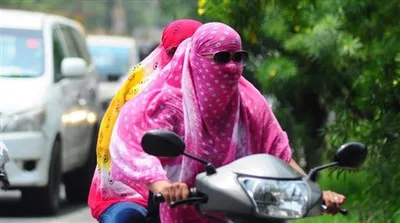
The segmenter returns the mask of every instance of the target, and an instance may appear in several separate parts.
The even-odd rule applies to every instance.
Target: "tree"
[[[370,159],[365,167],[369,183],[366,187],[365,200],[363,204],[367,210],[373,211],[375,215],[387,219],[395,213],[400,205],[398,199],[400,190],[396,185],[384,182],[388,179],[400,181],[398,167],[400,162],[398,145],[400,144],[400,93],[399,89],[400,71],[400,6],[396,0],[385,0],[377,2],[370,0],[344,0],[340,1],[310,0],[293,1],[289,0],[255,0],[251,1],[241,0],[217,0],[213,1],[199,0],[199,11],[207,21],[221,21],[233,26],[242,36],[244,47],[253,52],[252,70],[265,93],[273,94],[280,103],[275,113],[289,134],[297,154],[303,154],[307,162],[307,169],[320,163],[325,147],[332,149],[349,140],[356,140],[366,143],[370,149]],[[336,114],[329,125],[327,119],[329,114]]]
[[[164,27],[172,20],[187,18],[194,19],[199,19],[199,16],[197,14],[197,0],[163,0],[165,1],[160,1],[160,7],[162,20],[160,26]]]
[[[68,17],[76,20],[80,22],[85,24],[88,29],[93,29],[99,26],[104,26],[104,21],[99,25],[99,18],[105,17],[106,10],[103,1],[74,1],[52,0],[4,0],[0,3],[2,8],[14,9],[41,12],[55,14]]]

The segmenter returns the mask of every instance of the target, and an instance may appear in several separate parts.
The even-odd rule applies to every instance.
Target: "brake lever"
[[[206,197],[192,197],[190,198],[184,199],[179,201],[173,202],[172,202],[169,204],[171,208],[173,208],[179,205],[195,203],[202,203],[206,202]]]
[[[163,196],[160,192],[153,194],[153,202],[157,204],[164,202],[165,202],[165,200]],[[185,200],[192,198],[196,198],[200,197],[198,192],[196,188],[190,188],[189,191],[189,197],[186,199]]]
[[[340,208],[339,212],[344,216],[348,215],[348,210]],[[321,208],[323,212],[326,212],[327,208],[327,206],[323,204],[322,206],[321,204]]]

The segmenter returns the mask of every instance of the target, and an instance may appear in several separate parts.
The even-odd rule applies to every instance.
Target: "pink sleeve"
[[[168,180],[166,173],[162,166],[160,161],[157,157],[149,155],[142,150],[141,146],[141,139],[145,132],[150,130],[161,129],[173,131],[176,122],[176,118],[179,114],[170,103],[158,103],[153,101],[148,104],[143,104],[137,105],[133,99],[123,106],[113,132],[110,145],[111,161],[111,174],[114,179],[132,187],[136,184],[147,184],[162,180]]]
[[[269,105],[266,105],[264,111],[263,133],[264,147],[266,153],[273,155],[280,158],[289,164],[292,158],[292,152],[289,143],[288,137],[285,131],[281,127],[278,121],[272,111]]]

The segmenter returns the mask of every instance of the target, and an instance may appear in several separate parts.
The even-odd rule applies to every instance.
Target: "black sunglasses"
[[[221,51],[213,54],[203,55],[201,55],[207,58],[212,58],[215,62],[224,64],[229,62],[232,61],[237,63],[244,62],[248,59],[248,54],[246,51],[240,50],[242,51],[231,52],[233,53],[226,51]]]

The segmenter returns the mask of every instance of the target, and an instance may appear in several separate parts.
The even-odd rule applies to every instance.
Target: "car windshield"
[[[95,46],[91,45],[93,46],[89,46],[90,51],[94,60],[95,65],[96,63],[96,68],[100,76],[121,76],[125,74],[129,69],[131,65],[130,62],[130,47],[101,46]]]
[[[0,28],[0,77],[34,77],[42,75],[44,72],[44,52],[42,31],[36,30],[15,29],[5,28]]]

